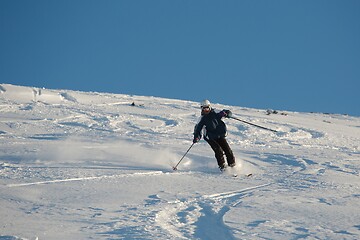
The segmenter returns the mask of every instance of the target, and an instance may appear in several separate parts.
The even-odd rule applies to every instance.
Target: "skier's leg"
[[[215,154],[215,157],[217,161],[218,165],[221,169],[223,169],[225,165],[224,152],[220,145],[214,140],[211,140],[205,139],[211,147],[213,150]]]
[[[221,147],[224,150],[226,157],[228,165],[228,166],[232,167],[235,166],[235,158],[233,152],[230,147],[226,139],[224,138],[219,138],[217,141],[217,142]]]

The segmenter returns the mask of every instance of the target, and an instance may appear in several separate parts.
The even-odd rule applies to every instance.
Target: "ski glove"
[[[200,139],[198,138],[194,138],[193,141],[193,143],[195,143],[199,142]]]
[[[224,117],[231,118],[232,116],[232,112],[229,110],[225,110],[225,109],[220,112],[220,113],[222,117]]]
[[[230,110],[226,110],[227,112],[227,116],[225,117],[230,118],[232,117],[232,112]]]

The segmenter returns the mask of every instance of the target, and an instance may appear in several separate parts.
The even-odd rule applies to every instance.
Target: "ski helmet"
[[[201,102],[201,106],[202,108],[205,107],[210,107],[211,109],[211,104],[209,100],[204,100]]]

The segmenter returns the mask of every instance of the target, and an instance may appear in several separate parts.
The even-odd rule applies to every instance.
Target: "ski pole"
[[[195,143],[192,143],[192,144],[182,157],[178,163],[173,167],[173,170],[176,171],[177,169],[177,167],[183,159],[193,146]]]
[[[229,117],[231,118],[242,122],[248,124],[262,129],[271,131],[277,133],[275,132],[279,132],[278,131],[268,128],[254,124],[240,119],[235,117]]]

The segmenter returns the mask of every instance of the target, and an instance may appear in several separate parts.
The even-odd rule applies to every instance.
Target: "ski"
[[[243,175],[246,177],[250,177],[254,174],[250,173],[248,174]],[[231,175],[233,176],[232,177],[236,178],[236,177],[240,176],[239,175],[235,173]]]

